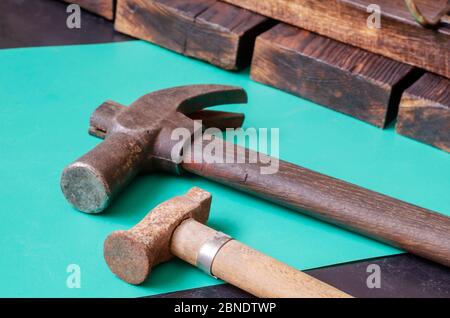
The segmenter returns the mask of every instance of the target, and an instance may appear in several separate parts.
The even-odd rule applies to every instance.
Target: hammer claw
[[[230,104],[247,103],[247,94],[242,88],[233,86],[219,85],[188,85],[162,90],[152,93],[146,95],[137,101],[136,104],[145,103],[163,105],[169,109],[173,107],[179,112],[187,114],[214,106]]]
[[[206,110],[202,110],[190,114],[187,116],[193,120],[201,120],[204,127],[207,128],[217,128],[221,130],[225,130],[228,128],[234,128],[234,129],[242,127],[243,123],[245,119],[245,115],[242,113],[227,112]]]
[[[238,87],[218,85],[199,85],[193,87],[198,87],[199,93],[191,98],[187,98],[180,104],[179,111],[187,114],[210,107],[214,106],[230,104],[242,104],[248,101],[246,92],[242,88]],[[188,90],[192,88],[192,86],[188,86]]]

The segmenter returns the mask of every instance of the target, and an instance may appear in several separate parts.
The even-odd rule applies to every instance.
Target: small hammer
[[[168,260],[175,256],[199,268],[214,277],[219,278],[248,292],[258,297],[271,298],[281,297],[286,298],[347,298],[351,296],[304,273],[259,252],[239,242],[224,234],[204,225],[208,220],[211,202],[211,194],[199,188],[192,188],[186,195],[173,198],[157,206],[138,224],[128,231],[117,231],[108,236],[104,244],[104,257],[111,271],[123,280],[131,284],[139,284],[145,281],[150,274],[152,267]]]
[[[61,179],[62,191],[69,202],[80,211],[95,213],[103,211],[126,184],[138,174],[164,170],[176,173],[189,172],[255,195],[308,215],[394,246],[450,267],[450,218],[446,216],[292,164],[226,142],[218,138],[209,141],[202,138],[199,151],[189,147],[178,149],[179,140],[172,140],[171,133],[177,128],[183,128],[190,133],[181,140],[184,145],[196,144],[196,133],[207,127],[234,128],[242,125],[244,118],[242,114],[208,111],[202,109],[215,105],[247,102],[247,95],[242,88],[217,85],[194,85],[167,89],[145,95],[128,107],[112,102],[106,102],[95,111],[91,118],[90,133],[105,140],[92,150],[68,166],[63,172]],[[225,149],[221,152],[225,158],[244,153],[244,158],[259,158],[257,163],[223,160],[218,163],[212,154],[204,151],[212,142]],[[275,161],[279,163],[279,171],[273,174],[261,174],[262,168]],[[202,119],[205,127],[196,127],[193,119]]]

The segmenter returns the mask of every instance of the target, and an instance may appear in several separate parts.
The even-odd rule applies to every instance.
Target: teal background
[[[397,135],[392,128],[382,130],[312,103],[251,81],[247,70],[236,75],[143,42],[136,41],[115,44],[4,50],[0,52],[0,272],[0,296],[24,297],[76,297],[80,296],[135,297],[220,283],[178,260],[156,267],[152,276],[144,285],[136,287],[125,284],[109,272],[102,255],[103,240],[111,232],[118,229],[127,229],[144,217],[149,210],[162,201],[183,193],[195,185],[210,191],[214,196],[210,225],[264,252],[300,269],[306,269],[398,253],[398,250],[216,184],[193,177],[181,178],[169,175],[151,175],[139,177],[104,214],[95,216],[79,213],[69,206],[60,191],[59,176],[64,167],[101,141],[87,134],[90,113],[107,98],[127,105],[145,93],[173,86],[197,83],[210,83],[240,85],[249,93],[249,105],[224,106],[218,109],[246,112],[246,127],[280,128],[280,157],[314,170],[450,215],[450,163],[449,154]],[[66,288],[67,266],[73,262],[81,267],[81,289]]]

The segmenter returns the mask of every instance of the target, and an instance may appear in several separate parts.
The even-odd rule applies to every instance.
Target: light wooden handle
[[[232,240],[224,245],[217,254],[212,265],[212,271],[215,276],[258,297],[269,298],[347,298],[352,297],[347,294],[298,270],[246,246],[239,242]],[[216,231],[192,219],[183,222],[174,232],[171,243],[171,250],[174,255],[191,264],[196,266],[198,253],[202,246],[216,235]]]

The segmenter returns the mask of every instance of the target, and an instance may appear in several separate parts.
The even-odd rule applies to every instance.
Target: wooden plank
[[[398,133],[415,139],[434,146],[450,153],[450,80],[430,73],[427,73],[411,87],[405,91],[401,100],[397,126]]]
[[[276,87],[380,127],[384,127],[396,116],[401,95],[404,89],[417,79],[422,72],[411,66],[353,47],[296,27],[281,23],[257,38],[251,71],[251,75],[254,80]]]
[[[104,17],[107,19],[112,20],[114,19],[114,11],[115,1],[113,0],[63,0],[66,2],[80,5],[80,7]]]
[[[148,41],[182,54],[209,62],[222,68],[230,70],[237,70],[249,65],[256,36],[272,26],[273,22],[262,16],[234,6],[214,0],[119,0],[117,6],[117,14],[115,24],[116,30]]]
[[[436,30],[424,28],[414,21],[406,7],[403,0],[379,0],[375,2],[381,9],[381,29],[372,29],[367,26],[367,21],[370,15],[367,11],[367,7],[374,2],[370,0],[330,0],[326,1],[308,0],[223,0],[229,3],[240,6],[269,17],[297,26],[342,42],[347,43],[390,58],[402,62],[422,68],[441,75],[450,78],[450,27],[447,23]],[[446,0],[418,0],[417,2],[424,12],[430,16],[445,6]]]

